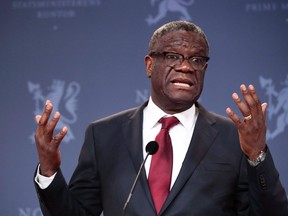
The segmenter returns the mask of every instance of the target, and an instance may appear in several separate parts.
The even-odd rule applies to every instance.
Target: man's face
[[[175,66],[167,63],[164,56],[155,56],[146,56],[145,61],[147,72],[147,76],[151,78],[151,96],[154,103],[167,113],[171,113],[181,112],[191,107],[198,99],[202,91],[204,80],[205,71],[208,65],[204,64],[202,69],[195,69],[186,58],[182,63]],[[189,57],[208,56],[208,48],[203,37],[197,33],[180,30],[181,31],[175,31],[168,33],[160,38],[154,47],[153,51],[162,53],[163,52],[170,52],[182,54],[185,57]]]

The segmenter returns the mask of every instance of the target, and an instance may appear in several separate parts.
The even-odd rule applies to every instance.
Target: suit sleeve
[[[247,161],[247,171],[248,175],[250,204],[251,211],[253,216],[288,216],[288,204],[286,192],[281,184],[279,177],[279,174],[275,166],[270,152],[268,148],[266,157],[264,161],[255,167],[250,166]]]
[[[77,216],[100,215],[102,211],[100,181],[97,173],[96,164],[94,141],[92,129],[91,125],[86,131],[84,144],[81,151],[77,167],[73,174],[69,185],[68,186],[60,169],[58,171],[53,181],[47,188],[43,190],[35,183],[35,185],[41,208],[44,216]]]

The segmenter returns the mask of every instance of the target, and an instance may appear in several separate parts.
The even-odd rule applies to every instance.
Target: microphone
[[[128,203],[129,203],[135,188],[136,184],[138,181],[140,174],[143,169],[145,163],[149,155],[154,155],[158,150],[159,146],[157,142],[155,141],[151,141],[146,145],[145,149],[147,154],[146,155],[142,163],[141,164],[137,174],[130,191],[126,202],[125,203],[123,208],[122,215],[123,216],[125,215],[125,213]]]
[[[155,141],[151,141],[147,144],[145,149],[147,154],[145,159],[144,162],[145,163],[147,156],[148,155],[154,155],[158,150],[159,146],[157,142]]]

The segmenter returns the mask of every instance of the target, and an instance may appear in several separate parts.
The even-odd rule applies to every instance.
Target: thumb
[[[35,118],[36,123],[39,124],[39,122],[42,116],[40,115],[36,115]]]
[[[263,113],[265,120],[266,118],[266,113],[268,105],[267,103],[263,103],[261,104],[262,112]]]

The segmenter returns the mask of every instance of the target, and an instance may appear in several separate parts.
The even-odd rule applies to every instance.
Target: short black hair
[[[194,32],[202,36],[204,39],[207,45],[208,50],[209,52],[209,45],[208,40],[204,32],[200,27],[195,24],[191,22],[185,21],[173,21],[166,24],[165,24],[156,30],[153,34],[150,40],[148,50],[149,53],[153,51],[154,47],[158,40],[160,38],[166,34],[171,32],[176,31],[182,30],[187,31]]]

